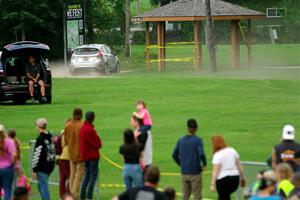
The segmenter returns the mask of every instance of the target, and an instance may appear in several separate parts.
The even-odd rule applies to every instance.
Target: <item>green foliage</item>
[[[42,42],[46,43],[50,45],[54,51],[52,56],[54,57],[58,56],[62,47],[62,6],[63,5],[61,0],[20,0],[16,1],[12,0],[7,0],[3,1],[0,1],[1,12],[0,15],[0,21],[1,29],[0,34],[3,38],[3,42],[4,43],[0,44],[13,42],[16,40],[21,40],[23,34],[23,39],[29,40],[33,40]]]

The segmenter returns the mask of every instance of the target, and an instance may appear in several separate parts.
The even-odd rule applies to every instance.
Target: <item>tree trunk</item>
[[[86,35],[85,42],[87,43],[91,43],[93,41],[94,31],[92,19],[89,15],[90,12],[91,14],[90,8],[91,10],[91,1],[89,0],[84,0],[84,18],[85,28],[87,32],[86,31]]]
[[[26,34],[24,28],[21,32],[21,41],[25,41],[26,39]]]
[[[216,50],[214,32],[213,23],[211,13],[211,9],[210,0],[205,0],[206,9],[205,7],[206,15],[206,34],[207,40],[206,38],[207,43],[207,47],[209,52],[210,64],[213,71],[215,72],[217,71],[216,56]]]
[[[130,57],[130,46],[129,42],[130,28],[130,0],[125,0],[125,13],[126,17],[124,18],[126,18],[125,27],[125,57],[128,58]]]
[[[140,0],[137,0],[137,15],[141,14],[140,13]]]

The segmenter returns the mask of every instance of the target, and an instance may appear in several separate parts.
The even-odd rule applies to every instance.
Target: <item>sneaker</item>
[[[47,102],[47,98],[44,96],[42,97],[41,98],[42,103],[43,102]]]
[[[31,97],[31,101],[33,105],[35,102],[35,101],[34,97]]]

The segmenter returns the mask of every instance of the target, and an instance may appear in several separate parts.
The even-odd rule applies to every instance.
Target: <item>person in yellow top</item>
[[[294,175],[293,171],[290,165],[286,163],[282,163],[278,165],[277,165],[276,169],[275,169],[277,181],[277,194],[284,198],[287,198],[291,192],[295,187],[293,183],[292,182]]]
[[[56,144],[59,145],[60,145],[60,147],[56,147],[57,155],[57,161],[59,168],[59,185],[60,199],[62,199],[64,195],[69,194],[70,192],[69,188],[70,170],[70,157],[68,147],[66,144],[65,139],[64,130],[62,130],[60,135],[57,137],[57,141]],[[72,119],[67,119],[65,122],[65,126],[70,120]]]

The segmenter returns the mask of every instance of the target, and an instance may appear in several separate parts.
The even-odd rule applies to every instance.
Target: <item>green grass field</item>
[[[223,134],[229,145],[237,149],[243,161],[265,161],[271,152],[273,145],[279,142],[281,134],[281,129],[284,124],[293,124],[299,132],[300,128],[300,68],[289,68],[289,66],[300,66],[299,54],[300,45],[269,46],[268,45],[254,46],[255,67],[236,70],[229,70],[230,50],[227,46],[220,46],[218,57],[221,70],[217,73],[211,73],[207,66],[201,71],[193,71],[191,63],[169,62],[166,71],[159,73],[155,71],[155,62],[151,71],[144,70],[143,47],[137,45],[133,49],[133,58],[127,61],[122,57],[123,70],[135,69],[139,71],[117,75],[113,75],[108,78],[53,78],[53,105],[32,105],[16,106],[4,103],[0,105],[0,121],[8,128],[16,129],[21,140],[25,144],[37,135],[34,125],[35,120],[39,117],[46,117],[49,122],[49,129],[56,132],[62,129],[64,120],[71,116],[73,108],[80,107],[85,111],[94,110],[97,116],[95,124],[104,144],[102,152],[116,163],[122,165],[122,159],[118,153],[118,149],[122,142],[122,131],[129,126],[129,119],[135,108],[135,100],[144,99],[148,105],[154,124],[153,128],[154,146],[154,164],[159,166],[163,172],[179,172],[179,168],[172,160],[171,153],[179,137],[185,134],[185,126],[187,118],[194,117],[199,121],[200,127],[198,135],[204,139],[206,153],[209,161],[211,160],[211,150],[210,139],[213,134]],[[122,184],[121,171],[102,159],[100,173],[100,184]],[[162,176],[160,187],[173,186],[180,192],[180,177],[174,176]],[[204,186],[203,193],[205,198],[216,199],[216,195],[209,192],[210,170],[210,164],[204,176]],[[121,192],[122,188],[107,188],[101,188],[101,199],[106,200]],[[170,49],[170,56],[191,56],[191,50],[189,49],[180,53]],[[23,164],[28,173],[28,150],[23,150]],[[57,187],[52,187],[52,197],[57,197]],[[266,68],[261,66],[287,67],[285,68]],[[242,64],[244,67],[245,60],[242,56]],[[264,58],[269,60],[263,63]]]

